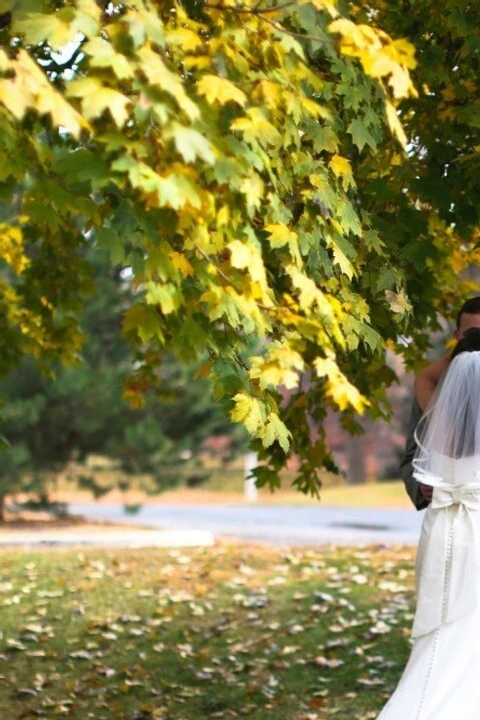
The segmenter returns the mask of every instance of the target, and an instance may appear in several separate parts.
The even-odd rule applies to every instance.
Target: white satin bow
[[[477,591],[474,579],[476,571],[476,554],[475,547],[476,537],[475,524],[471,514],[480,510],[480,483],[464,485],[457,485],[442,483],[442,486],[434,486],[430,509],[432,525],[420,540],[417,573],[417,605],[412,632],[414,638],[424,635],[449,622],[474,610],[477,605]]]

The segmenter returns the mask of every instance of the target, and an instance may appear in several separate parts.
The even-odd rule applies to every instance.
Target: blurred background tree
[[[77,471],[70,475],[80,488],[90,490],[96,498],[117,486],[124,491],[134,479],[146,478],[141,488],[147,492],[159,492],[175,485],[200,483],[208,477],[209,471],[200,463],[199,454],[206,439],[218,435],[229,438],[228,449],[232,455],[246,446],[246,435],[241,427],[232,425],[225,411],[212,397],[212,386],[206,378],[193,379],[197,368],[185,366],[168,355],[159,373],[161,377],[157,389],[147,393],[145,405],[134,409],[122,399],[123,384],[134,363],[134,352],[121,334],[122,313],[131,302],[132,286],[119,265],[112,269],[106,251],[91,251],[94,292],[85,304],[80,320],[80,326],[85,338],[77,363],[69,367],[56,364],[47,376],[32,359],[25,359],[3,379],[0,385],[7,446],[3,448],[0,469],[0,519],[3,514],[5,497],[22,491],[36,497],[29,507],[52,508],[47,492],[54,479],[67,468],[74,458]],[[117,481],[106,485],[96,480],[95,467],[89,469],[83,464],[90,455],[110,460],[108,465]]]

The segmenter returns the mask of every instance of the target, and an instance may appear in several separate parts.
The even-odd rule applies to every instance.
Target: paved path
[[[92,504],[70,505],[70,512],[84,516],[88,519],[115,521],[165,529],[209,531],[215,535],[284,545],[303,545],[330,542],[340,544],[353,544],[376,543],[389,544],[402,543],[417,544],[423,515],[415,510],[391,510],[293,506],[283,506],[263,504],[239,505],[146,505],[135,515],[126,514],[122,505]]]
[[[76,546],[81,545],[99,547],[135,548],[150,547],[185,547],[212,546],[215,541],[214,534],[208,530],[174,529],[161,530],[132,528],[128,529],[110,529],[102,531],[91,529],[66,530],[45,528],[33,531],[13,530],[0,532],[0,547],[41,547]]]

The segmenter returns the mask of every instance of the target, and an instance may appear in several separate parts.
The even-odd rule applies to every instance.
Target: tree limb
[[[0,30],[4,30],[7,26],[11,24],[12,16],[11,12],[8,12],[0,14]]]
[[[229,11],[240,14],[248,14],[261,16],[267,13],[276,12],[285,8],[298,4],[292,0],[290,0],[278,5],[263,9],[258,6],[258,4],[252,8],[248,8],[244,6],[231,6],[218,4],[216,5],[206,3],[202,6],[207,9]]]

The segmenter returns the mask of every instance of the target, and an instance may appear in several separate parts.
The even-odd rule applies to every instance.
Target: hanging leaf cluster
[[[138,362],[125,388],[125,397],[138,406],[146,388],[154,382],[165,350],[187,363],[205,359],[199,374],[213,378],[216,398],[227,406],[233,420],[244,424],[266,462],[257,471],[259,484],[277,485],[279,471],[293,451],[301,459],[298,488],[315,492],[320,467],[333,467],[321,426],[329,407],[342,413],[344,425],[356,430],[355,415],[368,410],[373,416],[381,412],[393,374],[385,360],[385,342],[406,331],[411,310],[404,267],[365,190],[365,168],[391,146],[401,160],[406,138],[396,107],[418,96],[410,78],[416,64],[414,48],[406,39],[376,28],[369,18],[354,19],[328,0],[304,2],[150,2],[40,1],[21,0],[2,4],[0,66],[0,244],[3,264],[0,276],[1,330],[7,346],[0,365],[5,372],[24,354],[35,354],[47,362],[54,358],[76,359],[82,343],[75,319],[90,282],[86,248],[106,248],[135,290],[135,302],[125,310],[124,333],[138,347]]]

